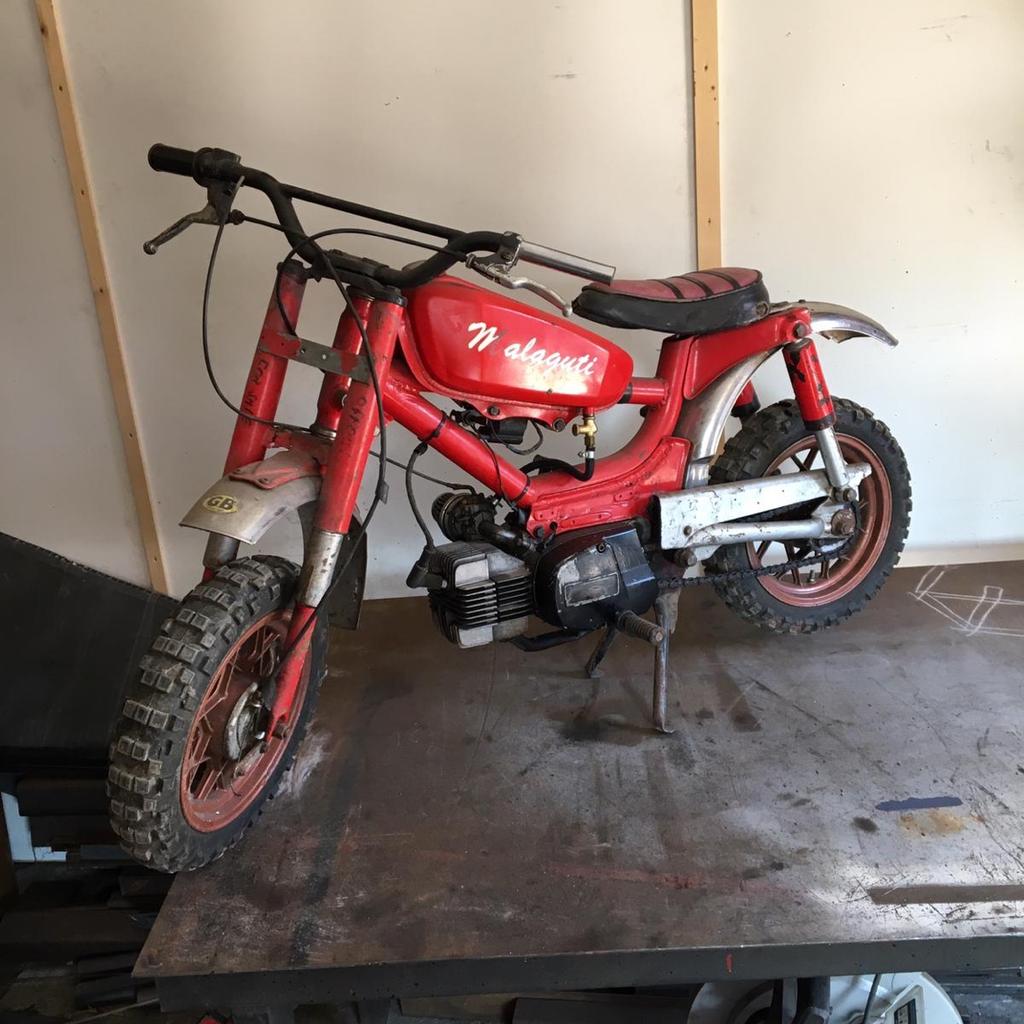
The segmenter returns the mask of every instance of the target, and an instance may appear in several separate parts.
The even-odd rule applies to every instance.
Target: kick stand
[[[658,597],[655,603],[656,620],[663,634],[656,648],[653,693],[653,717],[655,729],[664,734],[671,734],[674,730],[668,726],[668,696],[669,668],[668,659],[671,636],[676,628],[680,590],[676,589],[663,592]]]
[[[670,734],[674,731],[667,725],[669,672],[668,659],[671,636],[676,628],[680,590],[671,590],[660,594],[655,603],[656,623],[652,623],[630,611],[624,612],[617,621],[608,623],[604,634],[584,668],[589,678],[598,678],[600,674],[599,666],[607,655],[616,637],[622,632],[647,642],[655,648],[655,659],[653,693],[653,723],[656,730],[664,734]]]
[[[600,678],[599,666],[609,651],[618,633],[618,627],[613,623],[609,623],[602,638],[586,664],[585,669],[588,678]]]

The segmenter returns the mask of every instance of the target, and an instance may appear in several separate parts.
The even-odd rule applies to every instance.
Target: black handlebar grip
[[[148,161],[151,168],[158,171],[192,177],[196,152],[160,144],[153,144],[148,153]]]

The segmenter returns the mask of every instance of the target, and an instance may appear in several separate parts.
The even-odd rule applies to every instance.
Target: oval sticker
[[[240,507],[240,503],[235,497],[228,495],[215,494],[204,500],[203,507],[211,512],[227,514],[237,512]]]

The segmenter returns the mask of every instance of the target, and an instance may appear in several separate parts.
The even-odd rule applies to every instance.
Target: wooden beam
[[[700,270],[722,265],[720,173],[717,0],[691,0],[691,35],[693,79],[694,167],[695,192],[697,265]]]
[[[53,93],[80,233],[94,300],[112,393],[151,584],[155,590],[167,593],[168,587],[165,564],[158,533],[117,320],[112,300],[95,205],[84,158],[78,121],[70,89],[59,22],[53,0],[36,0],[36,11]]]

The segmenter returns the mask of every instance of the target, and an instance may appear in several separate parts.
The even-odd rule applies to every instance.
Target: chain
[[[657,577],[659,588],[664,591],[747,578],[755,578],[765,576],[779,576],[794,569],[821,563],[825,558],[834,559],[842,556],[855,540],[855,536],[846,540],[838,549],[825,553],[818,553],[771,566],[755,568],[730,570],[722,572],[690,577],[673,574],[664,574]]]

